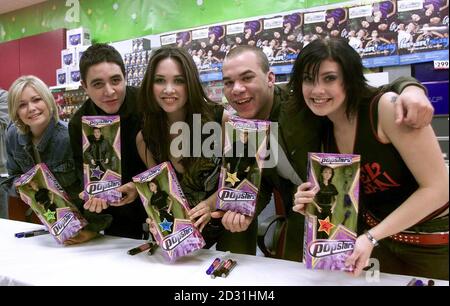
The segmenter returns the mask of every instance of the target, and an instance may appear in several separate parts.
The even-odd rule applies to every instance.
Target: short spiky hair
[[[346,114],[348,118],[356,114],[361,101],[365,100],[373,94],[373,89],[368,85],[363,73],[363,67],[361,59],[358,53],[350,46],[346,40],[338,38],[328,38],[326,39],[319,39],[315,40],[302,49],[295,62],[293,67],[291,79],[289,85],[293,92],[294,96],[298,103],[305,104],[302,88],[304,74],[308,73],[313,80],[317,80],[318,75],[321,63],[325,60],[329,59],[335,61],[340,67],[343,74],[344,86],[346,93]]]
[[[88,70],[91,66],[104,62],[117,64],[120,68],[125,78],[125,66],[121,54],[113,47],[107,44],[102,43],[98,43],[91,46],[85,51],[83,53],[80,60],[80,72],[82,81],[86,83],[86,78]]]
[[[255,54],[259,60],[260,67],[263,72],[265,73],[269,72],[270,68],[269,62],[267,57],[260,47],[258,48],[254,46],[248,45],[240,45],[230,50],[228,54],[226,55],[225,60],[235,57],[243,53],[247,52],[251,52]]]

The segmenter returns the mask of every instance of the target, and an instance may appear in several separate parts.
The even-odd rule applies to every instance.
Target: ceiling
[[[48,0],[0,0],[0,15],[9,12],[17,10],[40,3],[47,1]]]

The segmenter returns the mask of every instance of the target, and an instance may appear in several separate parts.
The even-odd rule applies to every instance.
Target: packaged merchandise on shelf
[[[77,208],[69,201],[69,197],[62,188],[48,168],[43,162],[35,166],[19,178],[15,184],[23,201],[32,208],[40,220],[48,229],[50,233],[58,243],[63,243],[67,240],[77,235],[80,230],[85,227],[88,223],[81,215]]]
[[[66,35],[66,47],[69,48],[80,46],[87,46],[91,44],[91,39],[90,32],[88,28],[78,27],[80,28],[70,29],[72,30],[67,30]]]
[[[345,260],[352,254],[356,237],[358,214],[359,190],[360,155],[348,154],[308,153],[308,180],[311,184],[311,189],[318,189],[314,201],[306,206],[304,240],[304,259],[307,269],[334,270],[351,272],[354,267],[345,267]]]
[[[164,162],[134,177],[133,180],[136,186],[142,202],[150,219],[154,223],[157,233],[155,237],[161,247],[164,251],[164,255],[169,261],[173,261],[194,251],[200,249],[205,245],[205,241],[199,231],[193,224],[188,217],[188,213],[190,209],[188,202],[179,184],[174,170],[169,162]]]
[[[81,77],[80,70],[78,66],[73,66],[69,67],[70,82],[68,83],[73,84],[80,83],[81,79]]]
[[[216,208],[225,211],[229,210],[250,216],[254,215],[258,191],[261,181],[261,176],[264,160],[268,153],[268,146],[270,130],[270,122],[261,120],[250,120],[232,116],[225,124],[225,139],[223,164],[221,168]]]
[[[76,64],[79,65],[81,57],[84,51],[85,51],[89,48],[90,44],[88,45],[83,45],[75,47],[75,56]]]
[[[69,67],[71,66],[78,65],[78,62],[76,56],[75,48],[68,48],[70,49],[65,49],[61,50],[61,68]]]
[[[67,85],[70,79],[68,69],[66,66],[65,68],[61,68],[56,70],[56,75],[57,85]]]
[[[98,198],[106,200],[108,204],[121,200],[121,193],[115,190],[121,185],[121,156],[120,123],[120,116],[82,116],[82,141],[83,157],[84,189],[84,199],[85,201],[91,198]]]

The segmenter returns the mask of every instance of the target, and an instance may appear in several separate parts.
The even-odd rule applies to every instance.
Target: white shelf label
[[[434,69],[449,69],[449,60],[435,60],[434,63]]]

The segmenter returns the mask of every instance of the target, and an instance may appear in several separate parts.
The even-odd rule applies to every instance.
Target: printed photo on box
[[[120,128],[120,116],[82,116],[82,123],[83,168],[84,178],[84,199],[86,200],[93,197],[107,200],[108,204],[118,201],[121,197],[121,193],[115,190],[121,185],[121,151]]]
[[[262,166],[267,155],[270,129],[270,122],[259,120],[248,120],[235,117],[230,117],[229,121],[225,123],[225,137],[223,165],[222,164],[219,181],[218,196],[216,204],[217,209],[225,211],[229,210],[250,216],[254,215],[257,196],[261,181]]]
[[[354,267],[345,267],[345,260],[352,253],[356,237],[358,213],[359,189],[359,176],[360,156],[351,154],[308,153],[308,181],[312,183],[311,187],[318,190],[313,202],[306,207],[305,224],[304,257],[307,268],[312,269],[352,271]]]

